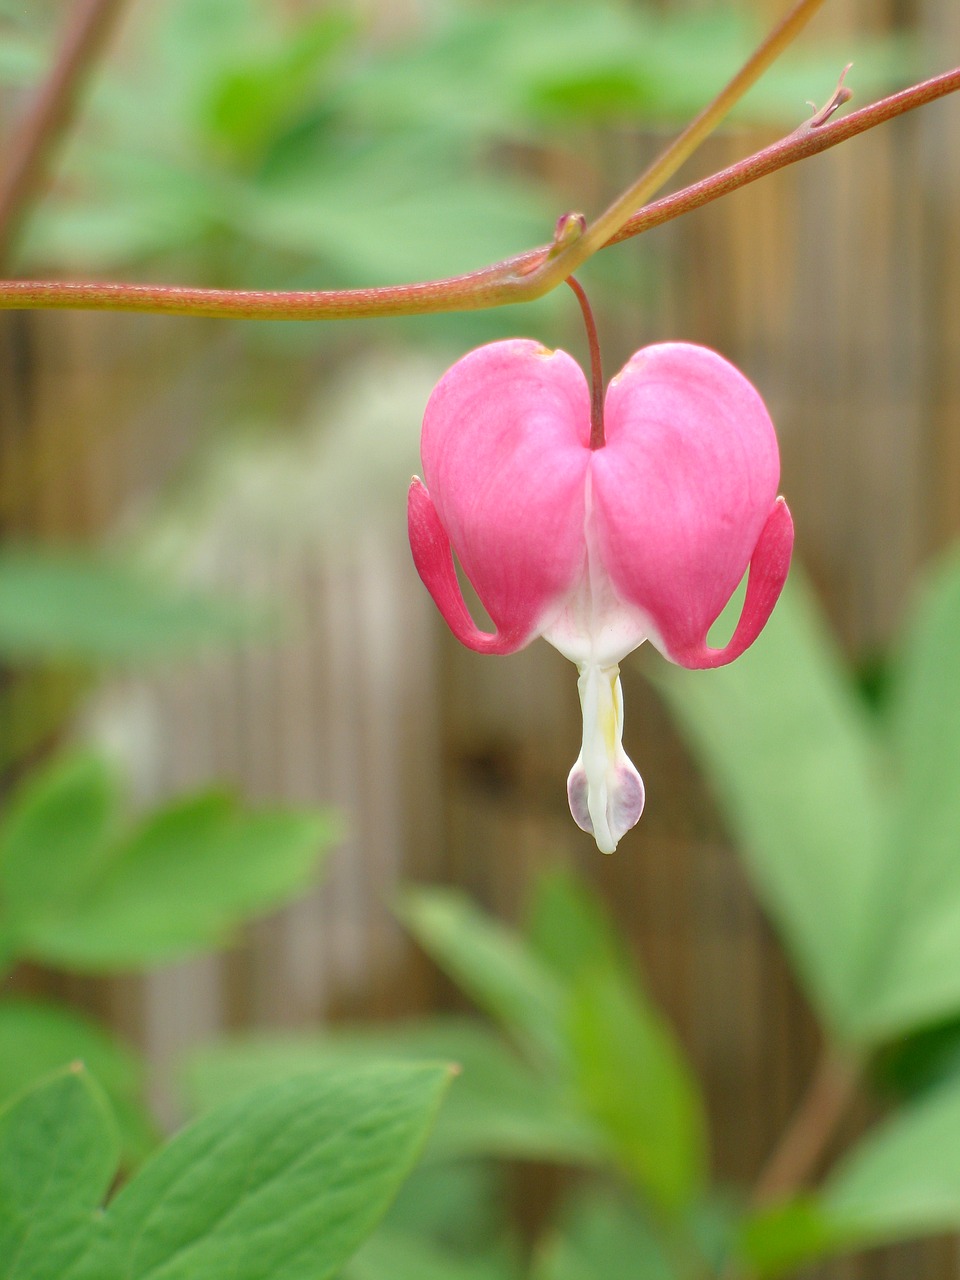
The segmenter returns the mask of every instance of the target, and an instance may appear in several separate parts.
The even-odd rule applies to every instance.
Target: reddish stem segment
[[[820,1057],[807,1090],[754,1188],[754,1203],[761,1206],[785,1197],[799,1190],[817,1167],[855,1095],[860,1079],[860,1068],[857,1062],[827,1046]]]
[[[314,320],[432,313],[479,309],[533,300],[553,286],[542,286],[536,274],[550,256],[553,245],[545,245],[465,275],[414,284],[365,289],[292,292],[245,290],[225,290],[156,285],[49,281],[0,281],[0,309],[85,309],[283,320]],[[711,176],[650,204],[631,217],[603,246],[612,245],[687,213],[777,170],[825,150],[908,111],[960,90],[960,67],[820,126],[807,122],[785,138]]]
[[[960,90],[960,66],[823,124],[816,123],[816,116],[782,139],[710,176],[649,204],[628,220],[604,247],[620,242],[700,207],[791,164],[813,156],[900,115]]]
[[[605,445],[604,422],[604,383],[599,342],[595,321],[589,301],[582,287],[573,275],[565,280],[576,296],[582,312],[589,346],[591,374],[591,426],[590,447],[592,451],[601,448]]]
[[[6,262],[21,225],[44,181],[52,151],[72,119],[83,84],[108,37],[125,0],[80,0],[71,16],[52,68],[32,100],[12,137],[5,143],[5,157],[0,178],[0,262]]]

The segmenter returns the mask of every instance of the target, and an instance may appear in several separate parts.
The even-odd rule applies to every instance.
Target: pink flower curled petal
[[[581,369],[565,352],[549,350],[530,340],[512,340],[481,347],[457,362],[440,380],[426,407],[421,440],[424,478],[437,518],[498,632],[512,636],[511,648],[519,648],[540,633],[546,616],[566,594],[582,565],[585,477],[589,461],[589,391]]]
[[[637,353],[611,384],[606,398],[606,441],[602,448],[590,450],[590,396],[583,374],[569,356],[524,339],[482,346],[455,364],[437,386],[426,409],[421,444],[426,485],[415,479],[409,494],[408,523],[415,564],[449,626],[463,643],[481,652],[508,654],[540,634],[578,665],[583,727],[581,751],[567,781],[574,820],[608,853],[639,818],[645,800],[642,779],[622,748],[623,710],[618,663],[648,637],[672,660],[688,667],[711,667],[733,660],[757,637],[775,603],[789,567],[793,530],[787,506],[777,497],[779,458],[773,427],[758,393],[736,369],[713,351],[679,342],[652,346]],[[741,620],[723,649],[709,648],[706,635],[750,564],[750,575]],[[454,566],[454,551],[495,625],[492,634],[477,628],[463,600]]]
[[[758,392],[736,368],[709,349],[682,343],[649,346],[635,354],[609,387],[606,402],[607,446],[595,454],[593,477],[600,555],[619,597],[645,610],[652,623],[651,639],[669,659],[690,666],[710,666],[734,659],[757,636],[777,598],[789,564],[792,535],[789,513],[775,514],[779,476],[779,454],[773,425]],[[765,610],[751,611],[752,632],[726,655],[706,648],[706,634],[742,579],[770,518],[774,517],[776,573],[764,594]],[[770,559],[769,536],[763,547],[765,562]]]

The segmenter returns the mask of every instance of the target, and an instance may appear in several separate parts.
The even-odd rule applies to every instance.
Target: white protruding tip
[[[568,777],[567,788],[571,814],[579,827],[593,836],[601,852],[612,853],[624,834],[637,823],[642,813],[645,795],[642,779],[622,748],[623,709],[618,667],[601,668],[594,665],[582,666],[578,685],[583,715],[583,739],[580,754]]]

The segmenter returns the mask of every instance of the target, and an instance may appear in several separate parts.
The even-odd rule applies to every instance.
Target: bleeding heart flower
[[[794,530],[786,503],[778,497],[779,457],[774,429],[759,394],[741,373],[713,351],[684,343],[659,344],[638,351],[609,385],[604,409],[605,439],[592,449],[590,391],[582,371],[570,356],[524,339],[481,346],[456,363],[439,382],[426,406],[421,443],[425,482],[414,477],[409,493],[408,528],[416,568],[452,631],[463,644],[481,653],[511,654],[541,635],[578,665],[584,734],[580,754],[567,780],[572,817],[608,853],[639,818],[645,801],[642,779],[622,748],[623,711],[618,663],[647,638],[670,660],[690,668],[716,667],[737,658],[762,631],[787,576]],[[706,635],[750,565],[741,618],[728,645],[708,648]],[[450,544],[496,627],[491,634],[479,629],[468,612],[457,579]]]

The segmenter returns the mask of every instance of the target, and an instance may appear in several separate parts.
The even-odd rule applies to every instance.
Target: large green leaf
[[[565,1004],[563,988],[555,976],[523,942],[519,936],[480,911],[462,894],[454,890],[419,889],[406,892],[398,908],[402,920],[433,959],[484,1009],[500,1022],[517,1041],[548,1063],[562,1062],[567,1054],[561,1025]]]
[[[451,1076],[444,1065],[398,1065],[336,1075],[300,1077],[239,1097],[178,1134],[125,1185],[103,1214],[93,1213],[115,1172],[116,1148],[108,1117],[80,1071],[69,1071],[0,1112],[0,1278],[6,1280],[180,1280],[229,1275],[234,1280],[323,1280],[337,1271],[373,1229],[415,1161]]]
[[[79,1066],[64,1070],[35,1089],[10,1101],[0,1112],[0,1280],[59,1280],[93,1237],[95,1212],[115,1175],[118,1157],[118,1141],[109,1112],[86,1073]]]
[[[960,673],[955,650],[960,621],[960,560],[955,555],[937,572],[923,594],[892,677],[886,776],[878,767],[879,738],[832,653],[808,593],[793,581],[758,643],[736,663],[716,673],[694,674],[660,670],[654,676],[689,732],[719,792],[760,891],[787,938],[810,989],[842,1038],[872,1045],[952,1017],[960,1010]]]
[[[427,1148],[433,1160],[482,1156],[575,1163],[600,1164],[608,1157],[608,1146],[598,1129],[578,1114],[563,1089],[538,1077],[493,1033],[476,1020],[437,1018],[420,1023],[391,1025],[387,1027],[335,1031],[316,1036],[247,1038],[217,1043],[193,1055],[185,1071],[186,1090],[193,1107],[206,1108],[256,1085],[265,1085],[302,1072],[365,1067],[376,1061],[442,1059],[455,1062],[460,1070],[457,1085],[443,1110]]]
[[[780,928],[813,997],[841,1039],[862,1033],[865,969],[873,944],[871,910],[881,872],[888,786],[882,778],[873,726],[843,670],[809,593],[795,571],[762,636],[738,661],[716,671],[690,672],[661,663],[648,669],[688,735],[724,805],[733,835],[741,844],[757,889]]]
[[[73,1063],[82,1062],[104,1092],[118,1123],[125,1163],[137,1164],[156,1144],[157,1136],[145,1106],[145,1069],[133,1053],[93,1023],[74,1012],[49,1004],[23,999],[8,999],[0,1003],[0,1105],[44,1077]]]
[[[960,633],[960,556],[953,555],[930,579],[912,616],[900,662],[892,677],[890,728],[899,784],[880,878],[864,910],[873,927],[872,946],[866,958],[859,1019],[863,1034],[877,1040],[960,1012],[960,663],[957,656],[957,638]]]
[[[54,658],[96,662],[141,660],[166,656],[226,641],[235,641],[250,633],[251,613],[234,605],[169,587],[115,563],[91,556],[24,548],[0,553],[0,656],[13,660]]]

